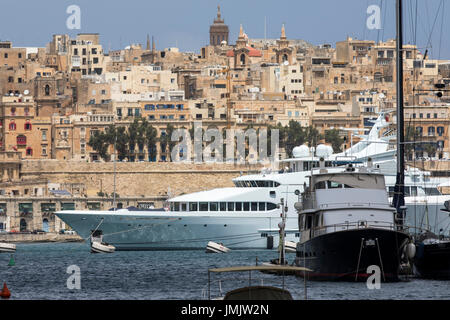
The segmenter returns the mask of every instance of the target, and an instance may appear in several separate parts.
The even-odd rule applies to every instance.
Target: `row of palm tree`
[[[156,160],[157,152],[156,144],[160,144],[161,154],[167,154],[166,158],[170,160],[172,151],[174,147],[178,142],[172,140],[172,134],[175,129],[172,124],[168,124],[166,129],[159,137],[156,129],[144,118],[136,118],[128,127],[109,125],[104,132],[98,131],[90,137],[88,144],[91,147],[98,153],[100,157],[106,161],[110,161],[111,157],[110,150],[115,147],[119,160],[129,157],[133,157],[136,153],[136,145],[139,149],[139,153],[143,153],[144,147],[146,147],[149,159]],[[279,147],[285,150],[288,156],[292,156],[292,151],[294,147],[305,144],[311,147],[316,147],[323,138],[326,142],[331,144],[335,152],[339,151],[344,141],[339,135],[339,131],[335,129],[326,131],[324,135],[320,134],[318,130],[312,126],[306,127],[302,127],[298,122],[291,120],[288,125],[282,126],[280,123],[275,126],[270,126],[262,129],[267,129],[267,150],[269,151],[271,146],[272,130],[277,129],[279,133]],[[193,126],[188,131],[192,141],[195,136]],[[226,134],[226,129],[222,129],[223,140],[225,144]],[[260,128],[256,128],[256,133],[259,137]],[[201,129],[201,136],[204,136],[205,131]],[[249,125],[246,129],[252,129],[253,125]],[[245,153],[248,154],[248,146]]]

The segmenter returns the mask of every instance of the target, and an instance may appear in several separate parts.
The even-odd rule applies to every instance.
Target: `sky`
[[[75,38],[77,33],[99,33],[101,42],[105,51],[120,49],[132,43],[142,43],[145,47],[147,34],[154,37],[157,50],[172,47],[178,47],[183,51],[199,52],[201,47],[209,43],[209,27],[216,15],[217,5],[221,6],[222,16],[230,29],[230,43],[234,45],[241,23],[249,38],[265,38],[265,20],[267,38],[279,38],[282,24],[285,24],[288,39],[302,39],[316,45],[327,43],[335,47],[335,42],[345,40],[348,35],[356,39],[385,40],[395,37],[395,0],[189,0],[128,0],[124,1],[110,0],[3,0],[0,12],[0,40],[12,40],[15,47],[36,46],[43,47],[50,41],[53,34],[68,34]],[[416,43],[422,53],[428,48],[431,58],[450,59],[450,18],[450,0],[404,0],[404,43]],[[70,15],[66,11],[70,5],[78,5],[81,10],[81,30],[69,30],[65,24]],[[369,30],[365,24],[369,16],[367,9],[371,4],[380,6],[381,30]],[[416,1],[418,6],[417,24],[414,23]]]

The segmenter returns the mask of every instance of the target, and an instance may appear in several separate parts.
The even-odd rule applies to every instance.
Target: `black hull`
[[[307,273],[307,279],[313,280],[330,281],[366,281],[368,277],[372,275],[367,273],[368,266],[376,265],[381,269],[381,282],[394,282],[399,280],[400,259],[403,247],[409,238],[407,234],[390,230],[376,229],[364,229],[350,230],[330,233],[317,236],[301,245],[300,243],[297,249],[296,266],[306,267],[314,271]],[[306,251],[307,255],[303,256],[302,251]]]
[[[450,241],[441,243],[431,244],[418,243],[417,246],[417,251],[414,263],[416,274],[420,277],[428,279],[446,280],[450,280]]]

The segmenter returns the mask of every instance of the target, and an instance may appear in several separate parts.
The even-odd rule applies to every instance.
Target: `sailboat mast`
[[[397,30],[396,49],[396,62],[397,84],[397,90],[396,94],[397,98],[397,110],[396,114],[397,120],[397,176],[395,188],[394,200],[393,204],[399,214],[401,211],[401,207],[403,207],[405,203],[404,198],[404,173],[405,169],[404,158],[405,154],[404,149],[404,126],[403,81],[403,30],[402,7],[402,0],[396,0],[396,26]]]

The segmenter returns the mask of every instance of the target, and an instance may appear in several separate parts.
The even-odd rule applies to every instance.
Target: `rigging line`
[[[441,52],[442,38],[443,30],[444,20],[445,4],[444,0],[442,0],[442,16],[441,25],[440,36],[439,43],[438,60],[442,59],[441,58]]]
[[[439,15],[440,9],[442,5],[442,0],[441,1],[437,10],[436,14],[431,31],[430,32],[427,44],[426,46],[430,48],[432,48],[431,42],[431,38],[433,33],[436,22]]]
[[[414,31],[414,40],[413,44],[416,45],[417,45],[417,30],[418,14],[418,0],[416,0],[415,7],[415,14]]]
[[[387,5],[385,5],[383,19],[383,25],[382,34],[381,41],[384,41],[384,33],[386,20],[387,10]]]

